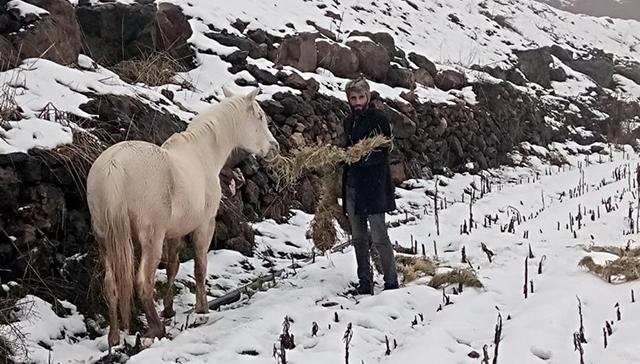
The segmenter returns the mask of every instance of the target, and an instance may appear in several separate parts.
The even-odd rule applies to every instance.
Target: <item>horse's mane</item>
[[[210,141],[216,142],[219,135],[219,128],[223,125],[228,128],[234,129],[238,127],[237,118],[245,112],[244,107],[245,101],[240,97],[235,97],[226,98],[216,104],[211,106],[194,117],[184,131],[171,135],[161,146],[168,147],[184,143],[195,143],[205,137]]]

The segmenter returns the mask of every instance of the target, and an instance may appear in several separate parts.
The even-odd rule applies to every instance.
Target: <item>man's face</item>
[[[348,96],[348,101],[350,105],[354,110],[358,111],[362,111],[366,106],[368,101],[367,98],[366,94],[363,92],[353,91],[355,92],[351,92]]]

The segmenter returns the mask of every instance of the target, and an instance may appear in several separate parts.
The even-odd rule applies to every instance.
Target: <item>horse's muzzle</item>
[[[270,148],[266,154],[264,158],[265,160],[270,161],[274,160],[280,153],[280,146],[278,142],[277,141],[274,141],[270,142]]]

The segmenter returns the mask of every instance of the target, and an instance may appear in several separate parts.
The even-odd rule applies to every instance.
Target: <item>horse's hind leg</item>
[[[148,325],[148,330],[145,337],[164,337],[165,333],[164,323],[160,319],[155,307],[153,297],[155,282],[155,274],[162,257],[162,251],[164,239],[164,233],[144,231],[139,234],[139,240],[141,248],[141,257],[137,275],[137,281],[140,300],[142,301]]]
[[[174,316],[175,312],[173,308],[174,295],[173,288],[175,280],[175,277],[179,268],[179,251],[184,241],[181,239],[174,239],[166,241],[167,260],[166,264],[167,280],[167,290],[163,299],[164,309],[161,315],[165,318],[169,318]]]
[[[195,313],[208,313],[208,304],[206,298],[205,284],[207,269],[207,254],[215,229],[215,216],[208,223],[195,230],[193,234],[193,241],[195,256],[195,266],[196,294],[196,300]]]
[[[120,339],[118,313],[118,290],[116,284],[115,277],[109,262],[105,259],[105,275],[104,279],[105,289],[109,314],[109,325],[108,342],[109,348],[119,344]]]

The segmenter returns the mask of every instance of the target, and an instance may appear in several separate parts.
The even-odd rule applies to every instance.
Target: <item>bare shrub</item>
[[[463,269],[457,268],[445,273],[436,274],[429,283],[429,286],[436,288],[440,288],[452,284],[461,284],[465,286],[471,287],[475,287],[479,288],[483,287],[482,283],[479,280],[475,272],[470,269]]]
[[[7,130],[10,130],[11,128],[9,121],[16,120],[20,118],[19,109],[15,98],[16,94],[16,90],[11,85],[7,83],[3,83],[0,87],[0,128]]]
[[[175,83],[175,76],[180,72],[184,72],[187,70],[181,63],[166,52],[155,52],[144,55],[140,58],[121,61],[117,64],[111,67],[112,71],[119,75],[122,80],[129,83],[143,83],[150,86],[158,86]],[[182,80],[181,84],[189,85],[188,80]]]

